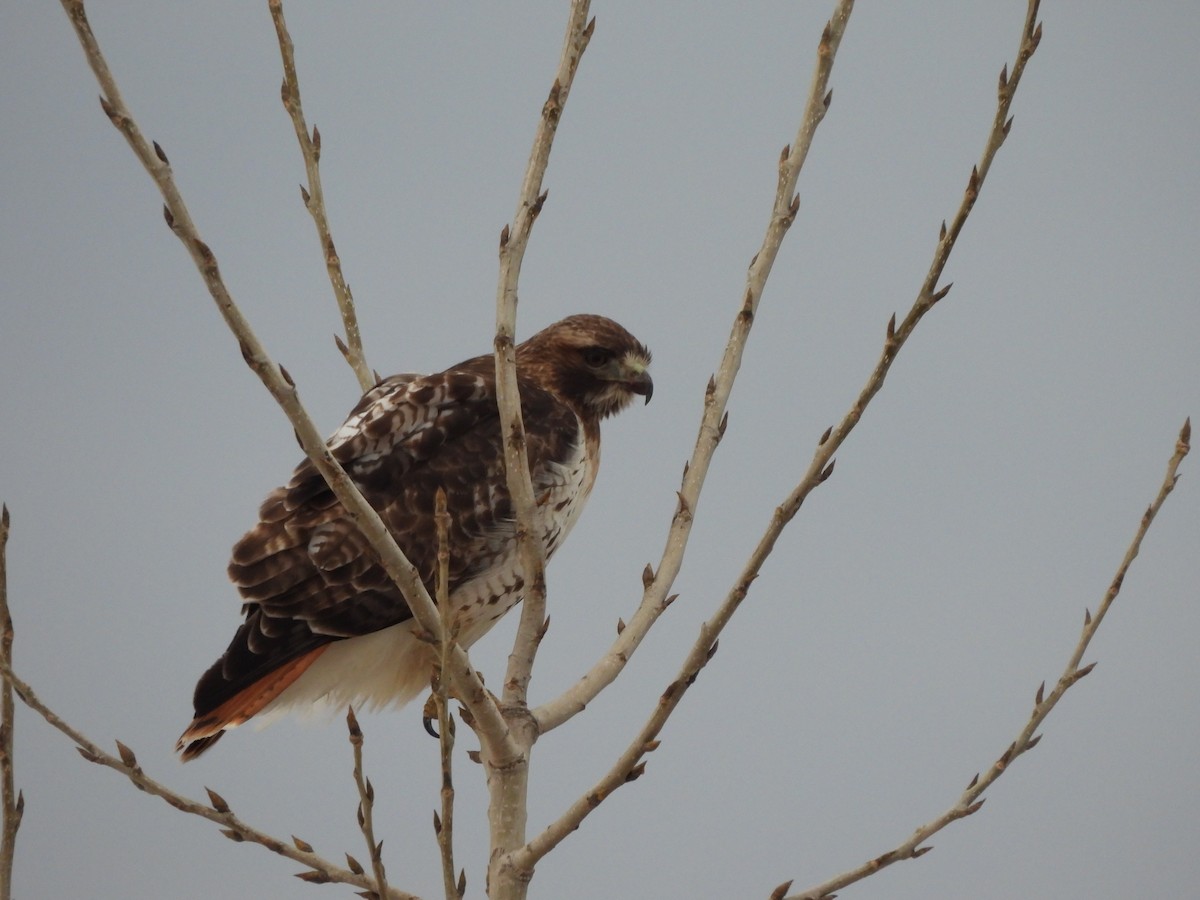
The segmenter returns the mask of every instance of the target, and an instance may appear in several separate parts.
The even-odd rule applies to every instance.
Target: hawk
[[[176,744],[185,761],[200,755],[228,730],[257,715],[265,717],[322,703],[374,707],[405,704],[429,685],[432,658],[404,598],[318,471],[306,458],[286,485],[270,492],[259,511],[260,522],[235,544],[227,572],[243,598],[243,621],[223,655],[200,678],[194,693],[195,716]],[[401,374],[382,380],[364,396],[328,442],[330,450],[381,517],[431,593],[435,590],[437,541],[434,519],[436,491],[445,490],[449,515],[449,595],[462,646],[470,646],[522,598],[525,580],[516,551],[514,512],[506,484],[493,355],[487,353],[432,375]],[[600,455],[599,421],[623,409],[637,395],[651,400],[650,351],[615,321],[596,315],[574,315],[547,327],[516,347],[516,368],[536,507],[534,529],[549,559],[575,523],[594,484]]]

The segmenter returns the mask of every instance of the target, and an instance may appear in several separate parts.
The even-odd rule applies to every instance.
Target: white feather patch
[[[307,670],[254,718],[255,726],[264,727],[291,711],[304,719],[310,716],[330,716],[343,712],[349,705],[374,711],[389,706],[400,707],[430,688],[432,658],[428,646],[413,636],[413,623],[409,621],[362,636],[333,642]]]

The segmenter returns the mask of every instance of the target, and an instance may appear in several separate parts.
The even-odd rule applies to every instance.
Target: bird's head
[[[643,396],[648,404],[653,391],[653,383],[648,373],[651,355],[648,349],[615,321],[598,315],[575,315],[562,320],[542,330],[517,347],[518,366],[546,385],[581,413],[603,418],[620,411],[637,395]]]

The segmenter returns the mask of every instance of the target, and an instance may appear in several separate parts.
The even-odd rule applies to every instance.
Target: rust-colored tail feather
[[[304,654],[286,662],[205,714],[195,718],[177,741],[176,748],[185,762],[196,758],[221,737],[226,730],[242,724],[258,713],[301,676],[329,645],[323,644]]]

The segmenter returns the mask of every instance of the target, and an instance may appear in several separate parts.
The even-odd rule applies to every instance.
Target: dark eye
[[[582,358],[586,365],[591,368],[600,368],[609,362],[613,357],[613,353],[605,348],[597,346],[593,346],[582,349]]]

